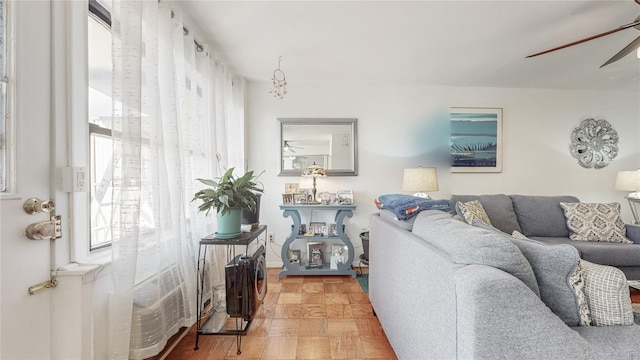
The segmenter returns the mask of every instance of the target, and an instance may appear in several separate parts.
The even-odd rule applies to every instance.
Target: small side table
[[[194,350],[198,350],[199,335],[236,335],[237,355],[241,354],[241,336],[246,334],[251,324],[252,318],[245,322],[242,318],[236,317],[236,325],[234,330],[213,330],[207,328],[208,323],[217,312],[215,310],[203,317],[204,275],[205,270],[207,246],[223,245],[227,245],[227,263],[237,259],[235,246],[245,246],[245,253],[248,253],[249,246],[253,241],[258,240],[258,247],[262,244],[266,246],[266,237],[263,243],[260,242],[259,236],[267,231],[267,225],[261,225],[249,232],[244,232],[238,237],[231,239],[220,239],[215,237],[215,234],[211,234],[201,239],[198,254],[196,288],[197,289],[196,302],[197,319],[196,324],[196,338]],[[236,309],[240,308],[236,302]],[[235,282],[238,283],[238,278]]]

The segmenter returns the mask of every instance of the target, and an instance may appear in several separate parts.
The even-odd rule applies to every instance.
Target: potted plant
[[[229,168],[223,176],[214,180],[197,178],[198,181],[209,187],[195,193],[192,201],[199,200],[203,202],[198,206],[198,210],[207,214],[215,207],[217,215],[217,228],[216,237],[221,238],[233,238],[241,234],[240,225],[241,214],[244,209],[252,212],[256,212],[256,197],[254,193],[261,193],[264,189],[255,181],[259,175],[255,176],[253,171],[249,171],[240,177],[235,177],[233,174],[234,168]]]

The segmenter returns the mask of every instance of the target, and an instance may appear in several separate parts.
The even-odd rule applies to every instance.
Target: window
[[[111,177],[112,162],[113,136],[111,127],[112,107],[112,47],[110,14],[102,4],[92,0],[89,4],[88,35],[88,61],[89,77],[88,100],[88,114],[90,145],[90,197],[91,201],[90,222],[90,251],[106,247],[111,244],[111,235],[110,231],[113,184]]]
[[[9,119],[9,114],[7,110],[9,104],[8,100],[9,96],[8,92],[9,84],[8,67],[7,24],[8,20],[7,11],[7,0],[0,0],[0,192],[7,192],[8,184],[10,175],[8,171],[10,163],[8,146],[10,145],[8,139],[10,134]]]
[[[89,76],[88,99],[88,119],[90,155],[89,159],[90,191],[90,237],[89,250],[93,251],[111,246],[113,236],[111,229],[112,212],[119,212],[119,178],[113,178],[114,161],[120,158],[113,151],[115,142],[119,141],[120,136],[113,128],[113,112],[112,81],[113,73],[111,15],[108,9],[110,5],[108,1],[100,0],[89,0],[88,40],[88,62]],[[143,233],[150,234],[155,227],[152,209],[153,203],[152,195],[145,190],[141,199],[139,226]],[[141,144],[143,163],[143,179],[151,179],[150,166],[146,165],[152,157],[149,138],[144,138]]]

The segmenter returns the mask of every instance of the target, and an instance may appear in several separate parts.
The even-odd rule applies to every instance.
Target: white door
[[[25,235],[25,230],[29,224],[49,220],[50,214],[41,212],[29,216],[23,209],[23,205],[28,198],[36,197],[42,200],[51,200],[55,195],[52,183],[54,176],[51,164],[52,128],[51,122],[52,116],[50,81],[51,74],[50,67],[50,29],[51,1],[5,1],[14,12],[13,20],[14,31],[8,40],[15,45],[8,55],[15,60],[14,108],[10,112],[15,125],[13,145],[8,145],[14,153],[13,160],[14,166],[8,168],[8,175],[16,180],[7,193],[0,194],[0,322],[0,359],[51,359],[51,289],[31,295],[27,292],[30,287],[50,279],[50,270],[55,258],[53,253],[54,243],[49,240],[29,240]]]

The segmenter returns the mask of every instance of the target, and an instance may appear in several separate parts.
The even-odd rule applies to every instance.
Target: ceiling
[[[223,1],[179,0],[180,6],[202,39],[232,71],[243,76],[250,82],[269,82],[281,56],[281,67],[290,86],[296,84],[425,85],[576,89],[616,89],[637,91],[640,87],[640,61],[634,53],[604,68],[598,67],[639,35],[640,31],[632,28],[576,46],[537,57],[524,59],[528,55],[612,29],[631,22],[640,14],[640,6],[632,0],[616,1],[516,1]]]

